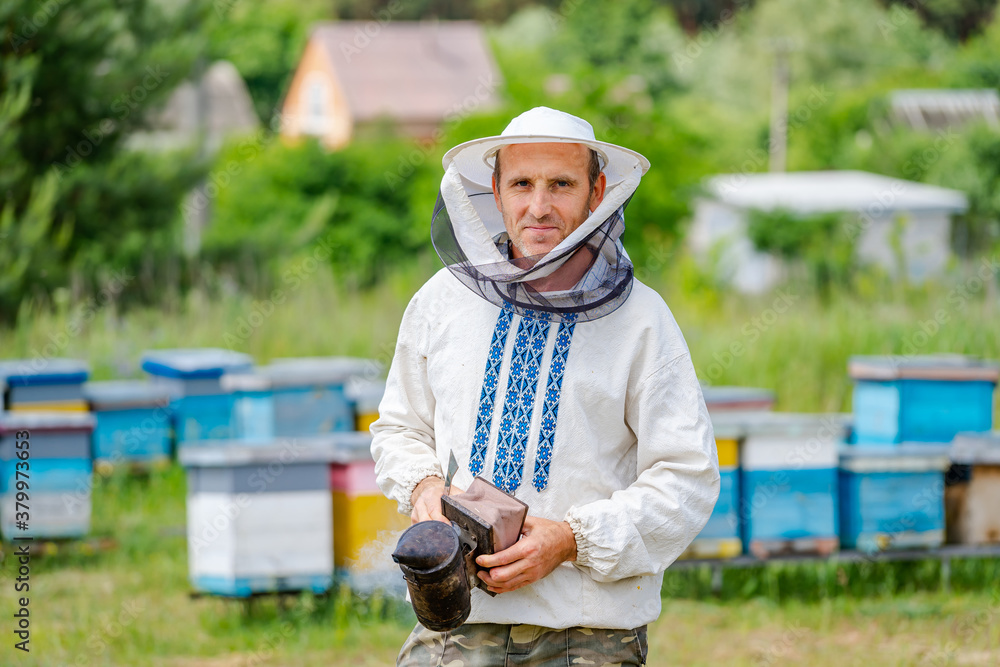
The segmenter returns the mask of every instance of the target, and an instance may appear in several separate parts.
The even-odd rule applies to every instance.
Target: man
[[[589,122],[542,106],[516,117],[500,136],[468,142],[449,150],[431,237],[446,267],[416,292],[404,315],[372,444],[380,489],[416,521],[443,520],[440,503],[450,452],[461,465],[453,484],[464,489],[478,474],[527,503],[530,511],[519,541],[509,549],[478,559],[493,597],[475,589],[468,623],[446,635],[417,626],[401,651],[397,665],[577,664],[645,664],[646,625],[659,615],[662,571],[681,554],[707,521],[718,495],[719,475],[711,425],[686,344],[662,298],[633,277],[632,266],[620,242],[624,208],[650,164],[637,152],[596,140]]]

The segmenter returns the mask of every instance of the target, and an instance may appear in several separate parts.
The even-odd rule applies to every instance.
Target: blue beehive
[[[379,407],[385,393],[386,383],[384,379],[371,379],[363,377],[354,377],[346,386],[346,395],[353,408],[354,414],[354,428],[358,431],[368,433],[372,424],[379,418]]]
[[[85,362],[68,359],[35,359],[31,360],[11,360],[0,362],[0,390],[3,394],[2,408],[9,411],[68,411],[87,412],[87,405],[81,388],[89,375],[89,367]]]
[[[238,436],[266,441],[269,437],[306,437],[314,435],[354,430],[355,426],[353,407],[345,392],[345,386],[352,377],[377,374],[380,369],[375,361],[345,357],[279,359],[266,366],[256,369],[252,376],[226,378],[225,382],[237,390]]]
[[[877,447],[842,447],[840,459],[841,546],[871,553],[891,549],[930,548],[942,545],[945,537],[944,474],[950,464],[947,447],[901,445]]]
[[[90,382],[84,385],[84,391],[96,419],[96,426],[92,437],[94,464],[153,463],[169,460],[171,453],[171,421],[170,402],[173,397],[169,387],[145,381],[121,380],[122,381]]]
[[[236,436],[233,420],[234,397],[232,393],[222,388],[220,379],[226,372],[242,372],[252,369],[252,359],[248,355],[222,349],[203,348],[149,351],[143,355],[142,369],[150,374],[154,383],[169,388],[175,397],[171,404],[178,447],[188,442],[232,438]]]
[[[18,537],[52,538],[81,537],[89,531],[91,511],[92,465],[90,455],[90,437],[94,427],[94,419],[89,413],[69,412],[25,412],[0,414],[0,529],[7,540]],[[27,529],[23,528],[19,521],[26,521]]]
[[[742,536],[746,551],[760,557],[786,552],[830,554],[838,548],[837,487],[838,447],[844,439],[848,421],[841,415],[816,415],[760,412],[745,414],[742,419],[746,434],[741,446],[740,477],[741,495],[739,513],[742,520]]]
[[[275,436],[274,392],[271,381],[266,377],[255,372],[243,372],[224,375],[221,380],[222,387],[233,394],[233,438],[249,444],[257,443],[264,444],[272,442]]]
[[[910,442],[949,443],[959,431],[986,431],[992,428],[993,394],[1000,371],[997,366],[970,357],[942,355],[907,358],[883,357],[852,357],[849,363],[849,373],[855,381],[853,400],[855,440],[860,446]]]
[[[715,414],[712,419],[717,448],[720,474],[720,491],[718,499],[705,526],[681,557],[684,558],[727,558],[742,554],[742,545],[739,510],[740,506],[740,488],[739,445],[744,433],[744,429],[739,420],[739,413]]]

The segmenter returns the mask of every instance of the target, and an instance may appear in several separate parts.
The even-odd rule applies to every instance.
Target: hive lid
[[[715,437],[723,437],[719,433],[738,432],[744,436],[769,435],[831,439],[843,439],[851,422],[851,415],[839,413],[818,414],[806,413],[790,413],[759,411],[743,411],[712,416],[713,424],[720,424]]]
[[[854,472],[944,472],[950,465],[949,446],[944,444],[936,445],[902,443],[897,445],[860,446],[854,445],[842,445],[838,450],[841,468]]]
[[[133,406],[137,407],[163,405],[177,395],[170,386],[141,380],[115,380],[113,381],[92,381],[83,385],[83,394],[91,403],[95,409],[113,409]]]
[[[13,434],[23,430],[31,434],[42,432],[67,432],[82,431],[89,432],[93,430],[95,425],[95,419],[91,413],[70,411],[30,412],[6,412],[0,413],[0,434]]]
[[[293,464],[322,462],[329,463],[349,463],[361,460],[371,460],[371,434],[351,431],[297,438],[276,438],[266,443],[258,444],[237,440],[186,441],[178,451],[179,462],[185,467],[226,467],[272,463]]]
[[[770,410],[775,400],[775,394],[769,390],[758,388],[735,386],[703,386],[702,390],[706,405],[710,412],[756,410]]]
[[[368,412],[377,411],[379,405],[384,395],[386,386],[385,380],[368,380],[360,378],[352,378],[347,384],[345,389],[348,399],[358,404],[359,409],[363,412]]]
[[[195,379],[218,378],[227,372],[250,371],[254,362],[249,355],[224,349],[212,348],[195,348],[193,349],[174,349],[146,351],[142,360],[142,369],[151,375],[181,379]]]
[[[977,433],[958,433],[952,443],[950,453],[952,461],[963,464],[989,464],[1000,465],[1000,431]]]
[[[985,361],[976,357],[960,355],[922,355],[909,357],[895,356],[855,356],[850,359],[848,365],[848,373],[853,379],[862,380],[927,379],[934,380],[983,380],[996,382],[1000,376],[1000,363]]]
[[[89,376],[89,367],[86,362],[70,359],[55,358],[54,359],[18,360],[0,361],[0,387],[5,385],[10,387],[55,384],[79,384],[85,382]]]
[[[258,370],[260,374],[269,379],[274,387],[311,385],[344,384],[348,379],[356,376],[371,377],[380,375],[383,367],[375,360],[351,357],[305,357],[305,358],[274,359],[270,364]]]
[[[714,436],[717,440],[722,439],[738,440],[746,435],[747,428],[746,425],[748,418],[744,411],[724,411],[710,414],[710,418],[713,426]]]
[[[272,388],[272,383],[271,379],[257,372],[241,372],[237,373],[227,373],[222,376],[220,382],[221,388],[226,391],[241,391],[245,392],[256,391],[265,391]]]

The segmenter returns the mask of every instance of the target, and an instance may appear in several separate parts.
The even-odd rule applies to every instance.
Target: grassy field
[[[261,599],[250,607],[235,601],[189,597],[184,532],[184,478],[181,469],[175,467],[133,480],[119,475],[100,479],[94,490],[94,535],[113,537],[118,547],[104,551],[34,556],[30,567],[31,653],[25,657],[12,649],[13,639],[0,648],[0,664],[192,667],[390,665],[414,620],[407,604],[396,600],[357,597],[345,590],[325,598],[306,596],[287,600]],[[885,565],[864,573],[854,566],[800,565],[727,572],[721,600],[706,594],[705,574],[695,571],[669,572],[665,583],[663,615],[650,629],[651,665],[994,665],[1000,663],[1000,561],[955,562],[952,594],[936,591],[936,563]],[[14,564],[8,557],[1,568],[0,612],[17,608],[13,590]]]
[[[806,283],[794,283],[767,296],[747,297],[718,288],[685,257],[666,257],[638,270],[636,275],[662,293],[685,334],[700,379],[707,384],[731,384],[764,387],[777,392],[777,409],[795,411],[850,411],[851,384],[846,372],[847,359],[854,354],[889,354],[907,357],[919,354],[956,353],[1000,359],[1000,293],[994,272],[985,283],[976,275],[993,265],[969,265],[947,285],[906,286],[875,277],[860,277],[850,290],[838,289],[822,301]],[[262,298],[222,289],[211,299],[200,289],[181,300],[167,299],[163,306],[118,313],[113,300],[96,308],[65,302],[54,310],[25,308],[16,329],[0,329],[0,349],[4,358],[71,356],[90,360],[95,378],[140,377],[139,362],[142,351],[150,348],[212,346],[248,352],[261,362],[280,357],[315,355],[361,355],[390,363],[399,322],[410,296],[437,267],[428,261],[393,273],[381,286],[366,292],[349,291],[336,284],[325,267],[318,267],[307,258],[291,264],[292,281],[281,281]]]
[[[208,666],[277,665],[390,665],[414,618],[407,605],[375,598],[359,599],[344,591],[327,598],[299,597],[283,608],[270,599],[246,609],[237,602],[188,598],[183,472],[174,467],[137,480],[118,476],[99,480],[94,489],[94,535],[114,537],[116,548],[92,554],[80,551],[34,558],[31,575],[32,652],[26,657],[15,651],[8,621],[0,664]],[[663,616],[651,629],[651,665],[1000,665],[1000,564],[982,561],[954,564],[954,593],[937,592],[937,564],[919,563],[860,570],[832,565],[727,573],[720,600],[708,594],[706,572],[668,573]],[[850,387],[845,364],[852,353],[915,355],[950,351],[1000,359],[1000,321],[995,282],[974,282],[972,273],[947,286],[907,287],[864,281],[821,300],[807,288],[794,285],[767,297],[743,298],[720,290],[684,260],[664,261],[662,270],[641,269],[638,276],[662,292],[684,331],[702,381],[767,387],[777,392],[779,409],[802,411],[849,411]],[[140,376],[138,361],[144,349],[180,346],[220,346],[248,352],[260,361],[286,356],[350,354],[390,360],[401,312],[416,287],[435,269],[431,264],[401,271],[372,292],[356,293],[341,289],[325,272],[301,263],[301,281],[279,285],[264,299],[223,291],[210,299],[200,290],[160,307],[118,312],[113,302],[92,307],[63,303],[54,310],[26,307],[16,329],[0,329],[0,357],[71,357],[89,359],[97,378]],[[8,557],[0,568],[0,615],[15,610],[14,563]]]

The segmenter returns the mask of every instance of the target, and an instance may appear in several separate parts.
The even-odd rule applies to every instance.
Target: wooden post
[[[790,47],[786,40],[782,39],[773,41],[772,49],[774,56],[769,143],[769,172],[782,172],[786,171],[788,117],[788,97],[790,76],[788,58]]]

